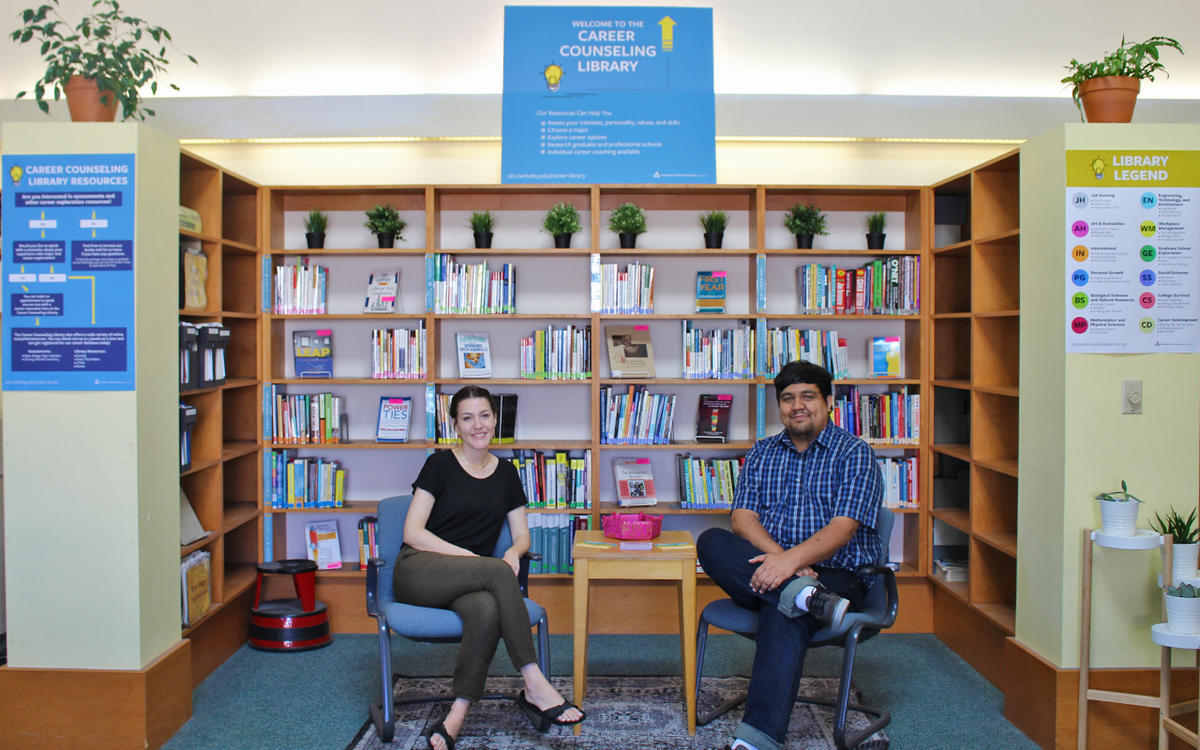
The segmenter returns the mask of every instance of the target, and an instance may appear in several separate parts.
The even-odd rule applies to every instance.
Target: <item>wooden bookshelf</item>
[[[193,682],[197,684],[246,641],[249,601],[257,563],[262,559],[261,466],[261,297],[262,191],[259,186],[185,150],[180,155],[180,203],[199,212],[202,224],[200,232],[179,230],[180,244],[201,248],[207,259],[206,308],[179,310],[181,322],[218,322],[230,330],[231,340],[225,353],[226,379],[222,385],[182,390],[179,399],[197,408],[197,423],[192,435],[193,454],[191,468],[181,473],[181,484],[208,536],[180,550],[184,555],[201,548],[212,554],[212,610],[183,629],[183,636],[192,640]]]
[[[1003,637],[1014,634],[1016,589],[1019,360],[1019,221],[1018,154],[1014,151],[932,186],[935,207],[932,264],[933,449],[937,457],[933,467],[930,553],[936,555],[946,546],[969,561],[968,583],[951,585],[934,578],[956,596],[952,598],[988,620]],[[957,225],[959,239],[937,247],[936,237],[955,239]]]

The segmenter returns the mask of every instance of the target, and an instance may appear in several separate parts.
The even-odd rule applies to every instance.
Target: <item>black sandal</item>
[[[523,690],[518,695],[516,699],[517,704],[528,717],[536,730],[545,733],[551,725],[566,726],[572,725],[582,722],[586,717],[586,713],[573,704],[567,701],[544,710],[538,708],[527,699]],[[572,708],[579,710],[581,715],[578,719],[566,721],[558,719],[563,713]]]
[[[434,748],[432,740],[433,735],[438,735],[443,739],[446,750],[454,750],[455,746],[455,739],[450,736],[443,722],[439,722],[429,730],[424,736],[430,749]]]

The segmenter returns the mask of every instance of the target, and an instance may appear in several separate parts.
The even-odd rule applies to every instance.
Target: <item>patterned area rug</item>
[[[647,749],[721,749],[729,740],[743,713],[740,706],[696,731],[695,738],[687,735],[679,677],[593,677],[588,679],[588,693],[584,707],[589,715],[578,738],[568,727],[552,727],[547,734],[539,734],[512,700],[483,700],[473,707],[455,747],[459,750]],[[428,747],[422,733],[446,715],[449,702],[398,706],[394,742],[381,743],[373,725],[368,720],[346,750],[423,750]],[[834,747],[832,735],[833,710],[797,703],[793,711],[785,748],[822,750]],[[700,713],[745,690],[746,677],[705,678],[699,704]],[[407,678],[397,681],[396,695],[448,690],[448,678]],[[836,696],[837,680],[828,678],[803,678],[800,693],[832,699]],[[522,685],[518,677],[493,677],[488,680],[488,692],[516,695]],[[887,748],[887,738],[881,731],[859,747]],[[570,677],[555,677],[552,682],[566,696],[572,692]],[[849,726],[863,726],[868,722],[860,715],[850,713]]]

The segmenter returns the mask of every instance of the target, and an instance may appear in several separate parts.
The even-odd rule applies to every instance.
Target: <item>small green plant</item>
[[[328,216],[324,212],[317,210],[310,210],[304,221],[304,225],[306,233],[325,233],[327,225]]]
[[[91,3],[92,11],[72,26],[58,11],[59,0],[52,0],[53,5],[45,4],[21,12],[22,25],[10,34],[11,41],[21,43],[40,42],[40,53],[46,65],[45,73],[35,84],[34,95],[38,108],[49,114],[48,93],[57,101],[63,94],[65,85],[74,75],[95,80],[101,93],[108,92],[121,107],[122,119],[143,119],[156,113],[143,105],[140,89],[149,83],[151,95],[157,93],[156,76],[165,72],[168,64],[166,44],[171,44],[171,35],[165,28],[152,25],[142,19],[124,13],[116,0],[95,0]],[[20,91],[15,98],[23,98],[28,91]],[[185,55],[191,62],[196,63],[194,56]],[[177,91],[177,85],[167,84]]]
[[[829,234],[826,215],[812,204],[806,206],[802,204],[796,204],[789,208],[784,218],[784,224],[791,233],[796,235],[807,234],[820,235],[824,236]]]
[[[583,229],[577,209],[571,203],[561,202],[554,205],[547,213],[543,223],[544,228],[550,235],[575,234]]]
[[[626,202],[612,210],[608,224],[609,229],[615,233],[622,234],[640,234],[647,231],[646,213],[632,202]]]
[[[482,212],[473,212],[469,219],[469,223],[474,233],[485,233],[492,232],[495,222],[494,217],[486,210]]]
[[[699,222],[703,230],[707,234],[719,234],[724,232],[728,224],[728,215],[722,211],[715,210],[704,213],[699,216]]]
[[[378,205],[365,212],[367,219],[365,226],[374,234],[393,234],[397,240],[403,240],[402,232],[407,225],[406,221],[400,218],[397,209],[390,204]]]
[[[1073,58],[1065,67],[1069,73],[1060,82],[1072,85],[1072,97],[1083,120],[1083,110],[1079,92],[1080,84],[1090,79],[1113,76],[1125,76],[1153,81],[1156,73],[1161,72],[1167,76],[1164,64],[1159,61],[1161,47],[1169,48],[1184,53],[1178,40],[1163,36],[1154,36],[1140,43],[1127,43],[1123,35],[1120,47],[1096,61],[1081,62]]]
[[[1156,511],[1154,519],[1151,523],[1151,528],[1161,534],[1172,534],[1175,544],[1192,544],[1197,542],[1200,535],[1195,525],[1197,511],[1194,507],[1189,515],[1185,520],[1173,507],[1163,518]]]
[[[1179,584],[1164,587],[1164,591],[1167,595],[1182,598],[1200,598],[1200,589],[1188,583],[1184,582]]]
[[[874,234],[883,234],[886,227],[886,214],[881,211],[866,214],[866,225],[867,233]]]
[[[1112,491],[1102,492],[1095,496],[1097,500],[1116,502],[1129,502],[1127,501],[1142,502],[1139,498],[1127,492],[1127,481],[1121,480],[1121,491]]]

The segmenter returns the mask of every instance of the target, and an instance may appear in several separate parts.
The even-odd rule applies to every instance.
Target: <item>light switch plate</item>
[[[1143,408],[1143,386],[1141,380],[1122,380],[1122,414],[1142,414]]]

